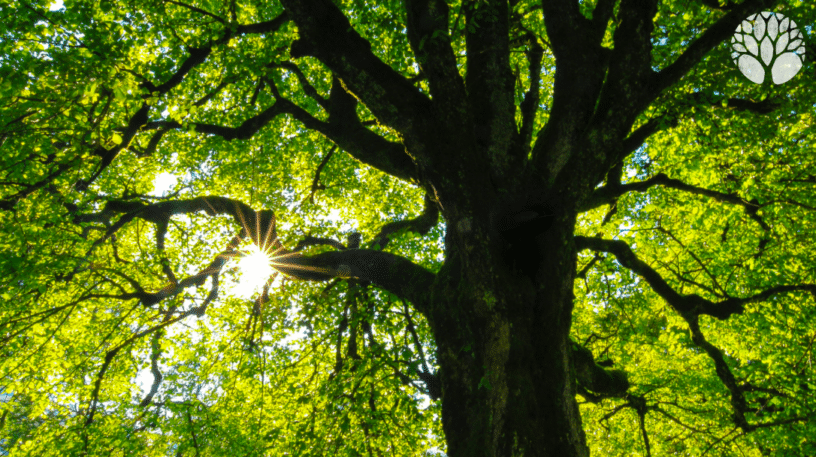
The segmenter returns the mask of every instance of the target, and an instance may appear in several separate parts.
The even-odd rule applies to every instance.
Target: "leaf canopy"
[[[435,342],[427,320],[408,298],[359,278],[356,263],[331,271],[332,282],[301,281],[284,267],[266,289],[247,298],[239,292],[238,255],[262,210],[273,210],[270,250],[281,257],[351,251],[354,232],[363,235],[361,248],[395,254],[434,274],[445,265],[444,237],[450,221],[439,221],[410,159],[394,160],[388,151],[403,151],[404,136],[372,106],[352,100],[343,115],[359,117],[359,127],[335,114],[345,85],[319,58],[293,55],[300,30],[278,1],[65,1],[61,7],[44,0],[29,0],[0,5],[0,352],[0,387],[14,395],[2,405],[1,446],[23,455],[417,455],[445,450],[440,407],[427,376],[437,370]],[[816,305],[816,162],[812,49],[800,74],[783,85],[750,83],[735,67],[723,42],[641,112],[635,123],[651,135],[618,165],[621,179],[597,183],[602,191],[583,205],[574,231],[580,238],[571,337],[595,354],[595,363],[627,372],[630,388],[624,397],[578,396],[589,447],[597,455],[816,455]],[[550,121],[557,65],[540,2],[521,0],[512,3],[510,64],[515,86],[516,123],[522,125],[524,96],[533,86],[540,94],[530,128],[537,133]],[[430,100],[444,98],[418,70],[423,63],[410,46],[404,2],[334,1],[376,56]],[[716,1],[662,1],[653,19],[652,68],[665,70],[728,11]],[[460,2],[450,2],[448,33],[459,75],[467,74],[467,35],[496,20],[477,7],[466,21]],[[797,20],[809,45],[816,13],[811,2],[791,0],[773,9]],[[693,327],[669,302],[672,294],[735,307],[706,308]],[[543,48],[539,71],[530,77],[530,39]],[[612,50],[617,23],[612,17],[601,42]],[[588,20],[603,0],[577,2]],[[424,37],[419,47],[433,49],[440,34]],[[753,424],[749,433],[733,419],[737,413]]]

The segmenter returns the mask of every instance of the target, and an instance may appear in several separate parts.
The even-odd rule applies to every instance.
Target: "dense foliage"
[[[342,65],[365,67],[371,61],[342,49],[366,39],[371,53],[393,71],[383,90],[444,102],[455,95],[437,81],[467,75],[477,34],[506,19],[515,121],[533,161],[537,150],[528,148],[555,115],[569,116],[569,100],[558,101],[556,78],[565,42],[586,40],[578,31],[552,30],[545,18],[552,1],[510,0],[507,18],[494,17],[498,2],[448,2],[449,15],[434,1],[317,1],[313,25],[289,2],[246,0],[64,0],[26,0],[0,5],[0,388],[11,397],[1,405],[0,436],[13,455],[416,455],[446,451],[441,405],[449,391],[440,387],[436,333],[420,295],[454,257],[449,230],[478,231],[478,219],[449,220],[441,180],[471,179],[429,166],[411,133],[429,125],[407,124],[391,109],[412,104],[379,106],[364,78],[352,80]],[[694,58],[709,29],[735,11],[775,11],[795,20],[810,45],[816,13],[812,2],[625,1],[574,1],[588,25],[600,23],[599,45],[611,50],[626,7],[656,5],[649,47],[653,72],[689,68],[639,110],[620,161],[613,162],[594,193],[576,202],[572,329],[579,409],[588,447],[594,455],[816,455],[816,172],[814,71],[810,46],[803,71],[783,85],[750,83],[732,62],[727,39]],[[274,255],[278,273],[249,292],[238,262],[254,240]],[[334,3],[356,32],[318,51],[305,49],[303,34],[334,25]],[[448,23],[414,43],[405,4],[417,11],[425,6]],[[475,377],[476,390],[496,389],[490,370]],[[471,161],[450,149],[450,161]],[[479,349],[462,346],[461,357]]]

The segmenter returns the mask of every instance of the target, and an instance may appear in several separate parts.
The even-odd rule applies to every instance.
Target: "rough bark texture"
[[[501,250],[490,244],[503,242],[498,235],[491,238],[470,234],[451,233],[449,237],[462,237],[471,255],[455,254],[460,260],[443,269],[434,285],[429,319],[437,339],[442,384],[443,422],[450,455],[588,455],[575,398],[576,389],[571,369],[571,351],[568,336],[572,297],[572,280],[574,273],[575,249],[571,239],[572,221],[565,217],[535,241],[548,266],[538,273],[536,283],[503,265],[503,259],[488,254]],[[482,238],[485,242],[480,246],[467,239]]]

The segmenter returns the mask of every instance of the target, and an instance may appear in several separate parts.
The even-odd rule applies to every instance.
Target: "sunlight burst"
[[[238,263],[241,277],[239,283],[239,288],[243,291],[250,294],[260,291],[275,271],[271,265],[270,256],[255,245],[251,245],[247,249],[242,251],[241,257]]]

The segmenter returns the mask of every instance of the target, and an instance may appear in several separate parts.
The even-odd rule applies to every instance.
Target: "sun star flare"
[[[275,271],[271,264],[270,255],[253,244],[243,251],[239,263],[239,267],[241,276],[240,283],[241,288],[251,292],[260,291]]]

